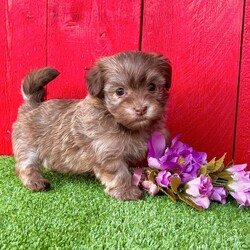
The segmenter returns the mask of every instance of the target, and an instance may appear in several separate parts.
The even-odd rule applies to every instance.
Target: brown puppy
[[[142,191],[131,183],[131,175],[128,170],[128,164],[142,160],[145,156],[147,149],[147,141],[154,130],[161,131],[167,135],[164,125],[164,109],[167,98],[167,91],[171,83],[171,67],[168,60],[161,55],[138,52],[126,52],[100,59],[90,71],[87,76],[87,86],[89,94],[84,100],[62,100],[56,99],[43,102],[44,86],[52,80],[59,74],[55,69],[47,68],[36,70],[27,75],[22,84],[22,93],[25,103],[20,107],[17,120],[13,127],[13,146],[16,163],[16,173],[27,188],[33,191],[38,191],[46,189],[51,185],[40,173],[40,167],[43,166],[60,172],[81,174],[91,171],[104,184],[106,193],[118,199],[125,200],[134,200],[142,198]]]

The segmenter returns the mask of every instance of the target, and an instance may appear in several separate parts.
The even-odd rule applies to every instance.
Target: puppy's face
[[[167,97],[167,91],[170,87],[171,83],[171,67],[167,59],[160,55],[138,52],[125,52],[113,56],[100,59],[87,75],[87,84],[89,93],[93,96],[103,99],[104,104],[109,112],[113,115],[117,122],[129,129],[134,130],[148,127],[163,115],[165,105]]]

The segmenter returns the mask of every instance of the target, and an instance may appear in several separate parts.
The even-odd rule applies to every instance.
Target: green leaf
[[[225,171],[219,173],[217,173],[217,177],[220,179],[226,180],[229,181],[233,180],[232,176],[229,172]]]
[[[181,183],[181,179],[178,177],[172,177],[170,180],[170,184],[171,188],[175,194],[178,194],[179,193],[178,189]]]
[[[155,184],[155,178],[157,175],[159,171],[156,169],[150,169],[152,170],[147,170],[149,171],[148,180]]]
[[[215,159],[217,158],[213,158],[209,163],[207,163],[206,167],[207,165],[207,174],[218,172],[221,172],[224,168],[224,164],[223,164],[226,154],[225,152],[224,155],[218,160]]]
[[[176,196],[171,189],[167,188],[163,189],[165,188],[159,187],[159,190],[164,193],[164,194],[168,196],[169,199],[175,203],[176,203],[176,199],[177,197]]]
[[[224,168],[225,169],[232,167],[234,165],[234,161],[233,160],[229,162]]]
[[[207,173],[213,172],[211,171],[213,170],[215,163],[215,159],[217,158],[214,158],[204,166],[208,167],[207,168]]]
[[[216,171],[221,172],[224,168],[224,164],[223,163],[225,159],[226,153],[224,153],[224,154],[219,160],[215,161],[214,171],[212,172],[218,172]]]
[[[212,182],[216,182],[218,178],[218,176],[216,174],[212,173],[208,175],[210,176],[208,177],[210,177]]]
[[[171,171],[174,175],[175,173],[178,174],[180,173],[180,168],[175,168],[177,169],[172,169]]]
[[[179,199],[183,201],[194,208],[199,211],[200,211],[204,209],[200,206],[199,206],[196,204],[186,196],[187,195],[181,194],[179,192],[178,197],[181,198]]]
[[[201,166],[201,167],[198,174],[199,176],[202,175],[206,176],[208,174],[207,171],[207,165],[205,165]]]
[[[216,168],[218,172],[222,172],[220,171],[224,170],[225,167],[224,162],[225,158],[227,154],[228,153],[224,153],[224,155],[217,161],[216,162],[215,170]]]

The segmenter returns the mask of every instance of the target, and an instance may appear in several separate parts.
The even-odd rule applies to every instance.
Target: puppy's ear
[[[168,91],[170,89],[172,81],[172,67],[170,61],[162,55],[158,54],[156,54],[156,58],[158,66],[161,72],[165,78],[165,87]]]
[[[103,93],[104,82],[103,82],[101,70],[99,65],[97,64],[92,68],[90,69],[86,76],[86,80],[88,91],[91,95],[99,97],[102,97]]]
[[[169,60],[165,58],[165,74],[166,82],[165,87],[168,91],[170,89],[172,81],[172,68],[171,64]]]

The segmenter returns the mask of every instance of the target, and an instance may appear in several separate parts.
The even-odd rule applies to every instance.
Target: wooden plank
[[[250,47],[250,0],[247,0],[246,3],[245,13],[244,30],[242,53],[242,58],[240,78],[239,94],[238,111],[236,136],[235,155],[235,162],[244,163],[248,163],[248,168],[250,171],[250,53],[249,55]]]
[[[104,0],[84,1],[76,0],[70,1],[48,0],[48,8],[48,64],[58,69],[62,73],[53,83],[48,86],[48,98],[81,98],[85,96],[86,90],[84,76],[97,58],[126,50],[137,50],[139,49],[141,0],[117,1]]]
[[[227,161],[232,158],[237,89],[238,74],[240,51],[241,32],[243,11],[243,1],[239,0],[219,1],[199,1],[195,0],[187,1],[183,0],[179,1],[172,0],[168,1],[161,0],[159,1],[145,1],[144,10],[143,41],[142,48],[146,51],[154,51],[163,53],[172,60],[173,70],[173,81],[169,109],[168,124],[172,135],[182,134],[181,139],[191,145],[198,150],[207,152],[209,157],[220,156],[227,151]]]
[[[1,119],[0,128],[0,154],[8,155],[12,154],[11,141],[12,124],[16,118],[18,108],[22,102],[20,91],[21,81],[25,74],[29,72],[31,69],[47,65],[46,64],[46,51],[45,47],[46,43],[46,1],[0,1],[0,24],[0,31],[1,37],[0,37],[1,69],[0,99],[1,103],[0,115]]]
[[[7,34],[6,29],[8,25],[6,18],[6,11],[7,11],[5,3],[1,1],[0,4],[0,35],[1,33],[0,40],[0,54],[1,56],[0,73],[0,118],[1,116],[0,123],[0,153],[3,154],[9,151],[10,151],[8,144],[10,144],[9,119],[9,105],[10,101],[8,97],[7,76],[7,72],[8,68],[7,59],[10,55],[9,54],[10,52],[8,48]]]

